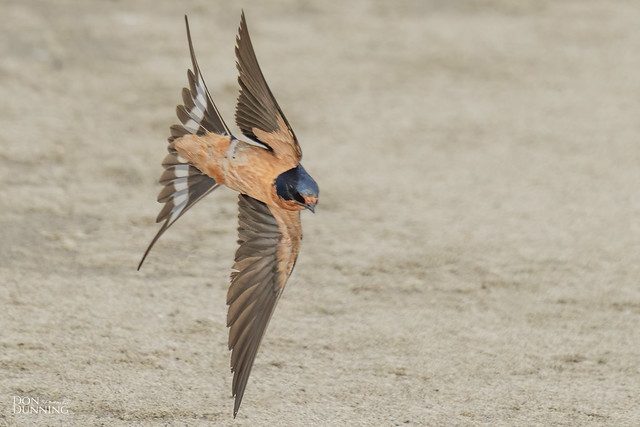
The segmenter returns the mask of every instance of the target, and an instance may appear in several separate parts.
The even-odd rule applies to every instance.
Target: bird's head
[[[276,195],[282,200],[283,204],[291,210],[297,210],[308,209],[314,213],[315,207],[318,202],[319,191],[317,183],[313,179],[300,164],[298,166],[280,174],[276,179],[274,184]]]

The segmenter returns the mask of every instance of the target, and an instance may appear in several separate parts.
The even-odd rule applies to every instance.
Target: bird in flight
[[[235,48],[240,89],[234,118],[246,140],[236,139],[224,122],[208,91],[196,60],[186,15],[185,20],[192,67],[188,72],[189,87],[182,90],[183,104],[177,107],[178,124],[171,126],[171,135],[168,139],[168,154],[161,163],[164,169],[159,182],[164,185],[157,200],[164,205],[155,222],[164,222],[148,247],[138,267],[138,271],[152,247],[163,233],[196,203],[222,184],[239,193],[239,238],[227,296],[227,325],[230,329],[228,345],[231,351],[232,393],[234,397],[234,419],[238,412],[257,351],[277,302],[294,267],[302,239],[300,212],[305,209],[314,212],[319,192],[317,184],[300,164],[302,154],[296,137],[267,84],[256,59],[243,11]]]

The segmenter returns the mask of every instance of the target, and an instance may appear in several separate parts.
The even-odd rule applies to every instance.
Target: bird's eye
[[[294,195],[294,199],[298,202],[304,204],[305,202],[305,200],[297,191]]]

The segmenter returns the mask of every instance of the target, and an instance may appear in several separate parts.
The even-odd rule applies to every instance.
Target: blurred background
[[[0,425],[339,425],[633,425],[639,418],[640,319],[640,145],[640,4],[634,1],[440,1],[186,1],[0,1],[0,257]],[[261,346],[237,421],[233,422],[225,300],[236,241],[236,194],[220,189],[195,206],[162,237],[138,273],[135,268],[157,228],[160,165],[190,63],[183,16],[188,13],[196,53],[209,90],[231,130],[237,92],[234,45],[242,7],[245,12],[253,43],[265,77],[302,145],[304,166],[321,186],[317,215],[303,214],[304,240],[301,255]],[[67,402],[68,414],[16,414],[15,396]]]

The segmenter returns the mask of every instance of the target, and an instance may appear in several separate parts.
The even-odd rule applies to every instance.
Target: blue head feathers
[[[300,164],[295,168],[291,169],[279,175],[275,180],[276,192],[282,199],[295,202],[304,208],[314,211],[318,200],[319,191],[317,183],[313,179]]]

